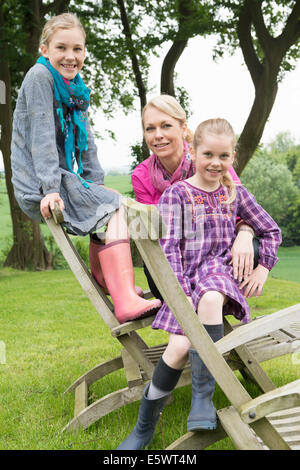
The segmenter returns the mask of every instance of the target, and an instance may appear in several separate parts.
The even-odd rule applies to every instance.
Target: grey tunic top
[[[32,219],[42,221],[40,210],[40,201],[46,194],[58,192],[65,203],[64,224],[70,233],[81,235],[85,235],[105,225],[116,210],[120,207],[121,198],[118,194],[103,187],[104,181],[104,173],[97,158],[97,150],[89,124],[87,126],[87,139],[88,149],[81,154],[83,169],[82,178],[92,181],[87,188],[83,186],[78,176],[68,170],[65,159],[64,138],[56,111],[54,96],[54,80],[49,70],[41,64],[35,64],[28,72],[21,86],[14,114],[11,152],[12,180],[16,199],[22,210]]]

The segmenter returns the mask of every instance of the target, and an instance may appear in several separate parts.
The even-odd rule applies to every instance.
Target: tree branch
[[[42,15],[44,16],[49,13],[52,12],[56,15],[58,15],[62,13],[67,10],[69,6],[70,0],[55,0],[48,4],[43,4],[41,0],[41,7]]]
[[[253,45],[253,41],[251,33],[252,17],[250,8],[249,1],[246,0],[240,11],[239,19],[238,22],[237,33],[244,59],[250,73],[252,80],[255,86],[257,84],[262,72],[263,67],[259,60]]]
[[[188,43],[188,40],[176,40],[172,45],[165,57],[163,63],[161,73],[161,94],[165,93],[170,95],[175,96],[174,77],[175,68],[178,61],[180,57]]]
[[[261,47],[263,51],[266,58],[268,58],[271,52],[274,48],[274,38],[270,34],[265,24],[263,15],[262,10],[262,2],[259,0],[246,0],[245,3],[248,3],[251,14],[252,22],[255,28],[256,33]]]
[[[178,23],[179,25],[177,34],[175,39],[171,47],[166,55],[162,65],[161,76],[161,93],[166,93],[170,95],[175,96],[174,78],[174,73],[176,65],[180,57],[188,43],[188,38],[186,38],[186,23],[187,25],[192,18],[193,20],[194,8],[192,2],[189,0],[178,0],[178,8],[179,18]]]
[[[134,45],[130,26],[126,10],[125,5],[123,0],[117,0],[120,12],[123,29],[124,33],[133,70],[135,77],[136,83],[138,90],[141,106],[141,110],[145,106],[147,101],[146,94],[146,90],[139,65],[138,59]]]
[[[285,26],[280,36],[275,38],[276,44],[276,48],[278,45],[284,48],[284,52],[283,56],[289,48],[294,44],[295,44],[300,37],[300,19],[299,21],[300,13],[300,3],[298,0],[295,4],[291,13],[288,18]]]

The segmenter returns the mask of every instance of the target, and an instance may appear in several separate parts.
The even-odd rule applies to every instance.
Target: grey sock
[[[154,385],[152,381],[151,382],[148,390],[147,397],[150,400],[154,400],[159,399],[169,394],[170,393],[169,391],[165,391],[158,388]]]
[[[180,377],[182,370],[172,368],[166,364],[162,358],[160,358],[155,368],[153,375],[152,380],[149,387],[147,398],[151,400],[157,399],[167,395],[174,389]]]

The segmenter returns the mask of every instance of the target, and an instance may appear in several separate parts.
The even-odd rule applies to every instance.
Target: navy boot
[[[187,431],[210,430],[214,430],[217,426],[217,419],[216,410],[212,401],[215,388],[215,380],[199,356],[196,350],[191,349],[189,354],[192,378],[192,403],[190,413],[188,417],[187,426]],[[204,325],[211,338],[215,342],[222,338],[224,330],[223,324],[218,325]]]
[[[120,445],[116,450],[141,450],[152,441],[155,429],[161,413],[167,401],[169,394],[161,398],[154,400],[148,400],[147,395],[149,383],[144,390],[139,411],[137,423],[131,433]]]

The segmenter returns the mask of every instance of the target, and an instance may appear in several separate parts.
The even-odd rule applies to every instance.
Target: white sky
[[[232,57],[221,58],[217,63],[212,60],[212,47],[214,39],[193,38],[177,63],[176,71],[178,75],[177,82],[187,90],[190,96],[193,115],[189,119],[188,124],[192,131],[202,120],[212,117],[223,117],[229,120],[238,135],[242,130],[251,108],[254,96],[254,89],[248,69],[243,63],[242,53],[238,52]],[[130,146],[141,140],[141,131],[139,102],[137,99],[137,111],[126,116],[121,112],[115,116],[113,120],[108,120],[98,111],[95,120],[95,128],[100,134],[107,128],[114,130],[117,141],[113,141],[107,137],[103,140],[97,141],[100,161],[104,169],[131,165]],[[279,85],[277,97],[263,135],[262,142],[268,144],[279,132],[288,131],[298,144],[300,143],[299,120],[300,98],[300,62],[294,71],[287,73],[284,79]],[[150,83],[154,90],[148,98],[159,93],[160,75],[161,65],[167,49],[162,50],[161,59],[153,58],[150,74]],[[0,157],[0,169],[4,168]]]

